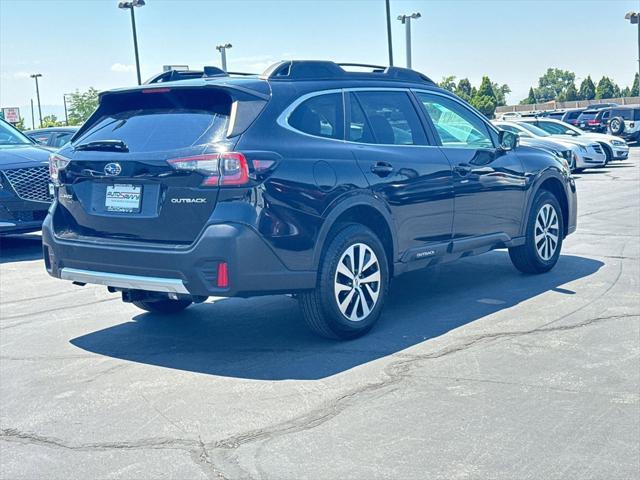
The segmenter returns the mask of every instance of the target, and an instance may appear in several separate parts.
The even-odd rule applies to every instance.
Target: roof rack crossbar
[[[292,60],[278,62],[267,69],[261,76],[272,80],[318,80],[323,79],[364,78],[367,74],[372,78],[383,80],[395,80],[422,83],[435,84],[430,78],[419,72],[407,68],[354,63],[335,63],[331,61],[305,60]],[[351,66],[373,68],[373,72],[353,72],[345,70],[342,66]]]

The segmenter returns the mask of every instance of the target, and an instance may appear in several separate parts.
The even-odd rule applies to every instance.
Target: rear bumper
[[[280,293],[287,293],[313,288],[316,281],[316,273],[309,271],[293,271],[286,268],[275,254],[252,228],[239,224],[218,224],[207,227],[196,243],[188,248],[164,247],[150,247],[111,245],[103,240],[92,242],[63,240],[54,236],[49,216],[43,224],[43,243],[45,263],[49,274],[55,277],[82,283],[100,284],[126,290],[142,290],[188,294],[196,296],[249,296]],[[217,272],[220,261],[228,264],[228,288],[217,288]]]

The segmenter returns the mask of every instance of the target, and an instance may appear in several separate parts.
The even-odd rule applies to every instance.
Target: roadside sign
[[[6,108],[2,108],[2,113],[5,120],[9,123],[15,124],[19,122],[20,120],[20,113],[19,108],[15,107],[8,107]]]

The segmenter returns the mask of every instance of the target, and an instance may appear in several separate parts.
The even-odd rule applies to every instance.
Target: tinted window
[[[549,122],[544,122],[542,121],[537,124],[538,127],[551,134],[566,134],[568,128],[560,124]]]
[[[128,147],[131,152],[148,152],[178,149],[215,143],[225,138],[231,106],[231,99],[226,93],[214,90],[207,91],[176,90],[163,93],[128,93],[106,97],[97,112],[98,116],[88,129],[74,144],[103,140],[122,140]]]
[[[44,145],[48,144],[49,141],[52,135],[52,133],[35,133],[30,136],[38,143]]]
[[[309,99],[300,104],[289,117],[288,122],[290,126],[300,131],[311,135],[328,138],[343,139],[343,108],[342,95],[337,93],[316,96]]]
[[[417,113],[409,97],[406,92],[373,91],[369,92],[359,92],[350,94],[350,109],[349,139],[358,142],[392,145],[423,145],[427,143],[427,139]]]
[[[595,119],[598,113],[597,111],[592,111],[588,112],[584,112],[580,115],[579,120],[588,120]]]
[[[616,109],[611,110],[610,118],[616,117],[620,117],[626,120],[632,121],[633,120],[640,120],[640,109],[626,108],[622,108]]]
[[[480,118],[457,102],[445,97],[418,92],[417,96],[424,106],[435,127],[443,146],[462,148],[493,148],[493,143],[486,126]]]
[[[8,124],[4,122],[0,121],[0,145],[28,144],[32,144],[23,134],[13,127]]]
[[[580,111],[573,111],[567,113],[565,118],[568,119],[575,119],[579,117],[582,112]]]
[[[58,133],[51,144],[51,146],[58,148],[62,146],[68,142],[74,134],[70,132],[69,133],[65,132],[66,133]]]

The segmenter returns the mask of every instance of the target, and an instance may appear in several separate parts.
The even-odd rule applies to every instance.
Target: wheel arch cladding
[[[393,265],[396,251],[395,238],[389,225],[390,220],[378,209],[368,204],[360,203],[356,203],[331,214],[325,223],[326,227],[325,231],[317,245],[314,255],[314,265],[318,265],[323,251],[327,241],[335,229],[339,224],[350,223],[356,223],[366,226],[376,234],[380,240],[385,250],[390,273],[390,277],[393,276]]]
[[[556,197],[562,209],[563,229],[564,236],[566,237],[568,231],[569,211],[568,201],[564,187],[561,181],[554,176],[543,181],[540,185],[536,193],[543,190],[550,192]]]

